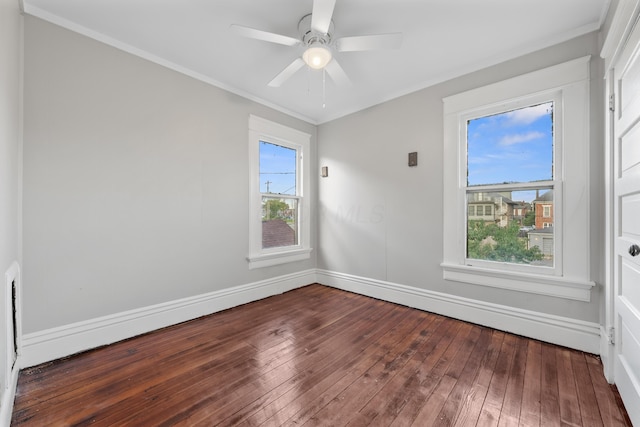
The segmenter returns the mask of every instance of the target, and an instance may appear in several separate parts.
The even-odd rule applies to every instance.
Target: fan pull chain
[[[326,69],[323,69],[323,78],[322,82],[323,86],[322,91],[322,108],[324,109],[326,106]]]

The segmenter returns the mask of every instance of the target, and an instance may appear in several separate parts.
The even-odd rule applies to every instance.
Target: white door
[[[616,350],[614,365],[614,379],[634,426],[640,426],[640,29],[637,25],[629,38],[626,46],[614,66],[615,117],[614,122],[614,239],[615,260],[613,264],[614,275]]]

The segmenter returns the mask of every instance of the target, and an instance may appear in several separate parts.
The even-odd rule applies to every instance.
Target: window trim
[[[589,245],[590,234],[588,185],[589,150],[584,147],[590,139],[589,126],[589,71],[590,55],[445,98],[444,99],[444,184],[443,209],[446,214],[443,218],[443,279],[454,281],[585,301],[590,301],[590,293],[595,283],[590,280]],[[472,266],[466,262],[466,171],[466,150],[466,139],[461,141],[462,134],[466,135],[466,126],[463,130],[461,117],[478,116],[480,112],[512,109],[520,101],[523,106],[532,105],[532,100],[560,94],[560,105],[554,100],[563,117],[560,130],[553,130],[562,132],[562,147],[555,153],[554,165],[563,165],[561,172],[554,174],[554,198],[559,197],[560,202],[554,208],[554,236],[561,248],[556,250],[554,271],[535,269],[514,270],[503,263],[476,263]],[[562,221],[563,212],[578,212],[570,221]],[[562,152],[572,153],[569,159],[563,157]],[[522,186],[535,186],[540,183],[528,183]],[[480,191],[479,186],[468,187]]]
[[[247,259],[250,269],[260,268],[308,259],[312,250],[310,246],[310,187],[310,134],[270,121],[254,115],[249,115],[249,253]],[[297,245],[262,249],[262,198],[264,194],[260,192],[259,159],[259,145],[261,141],[296,149],[298,156],[297,192],[295,196],[282,194],[282,198],[295,198],[299,199],[298,208],[299,233]]]

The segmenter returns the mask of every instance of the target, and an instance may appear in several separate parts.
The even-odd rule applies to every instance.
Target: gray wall
[[[23,327],[28,333],[316,267],[495,303],[597,322],[600,288],[593,292],[591,304],[444,281],[439,265],[442,259],[442,181],[443,97],[585,55],[592,54],[592,101],[591,178],[593,280],[602,283],[603,235],[602,74],[596,33],[434,86],[317,127],[32,17],[25,17],[25,57]],[[256,114],[312,134],[313,151],[318,137],[318,160],[312,173],[319,200],[313,205],[318,223],[312,224],[312,258],[308,261],[251,271],[247,269],[248,223],[247,115]],[[407,152],[419,151],[419,167],[407,168]],[[329,177],[316,181],[318,166],[329,166]]]
[[[250,271],[245,258],[248,254],[248,115],[255,114],[312,134],[312,152],[315,148],[316,127],[121,51],[27,15],[25,19],[24,160],[24,290],[23,331],[27,333],[270,278],[315,267],[315,251],[308,261]],[[314,222],[311,246],[316,247]],[[312,186],[316,187],[314,165]]]
[[[442,280],[443,236],[441,225],[444,214],[441,206],[443,197],[443,97],[451,95],[586,55],[592,55],[592,105],[591,142],[585,141],[585,148],[591,152],[591,197],[592,279],[602,284],[603,236],[604,225],[602,215],[603,197],[602,124],[603,110],[602,64],[598,56],[598,34],[593,33],[529,55],[433,86],[352,115],[318,126],[319,166],[329,166],[329,177],[319,180],[319,268],[510,306],[595,322],[599,321],[598,311],[600,287],[592,293],[591,304],[447,281]],[[419,166],[412,168],[407,167],[407,152],[418,151]]]
[[[19,260],[19,202],[20,144],[20,74],[21,24],[22,20],[16,0],[0,0],[0,275],[0,385],[0,393],[5,391],[6,381],[5,372],[7,348],[5,302],[5,273],[13,263]]]

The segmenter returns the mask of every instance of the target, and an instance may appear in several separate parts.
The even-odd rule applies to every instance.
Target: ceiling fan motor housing
[[[334,29],[334,25],[333,21],[331,21],[327,34],[322,34],[315,31],[311,29],[311,19],[313,15],[309,14],[300,19],[298,26],[298,29],[302,39],[303,45],[308,46],[312,44],[317,43],[324,45],[328,47],[330,45]]]

